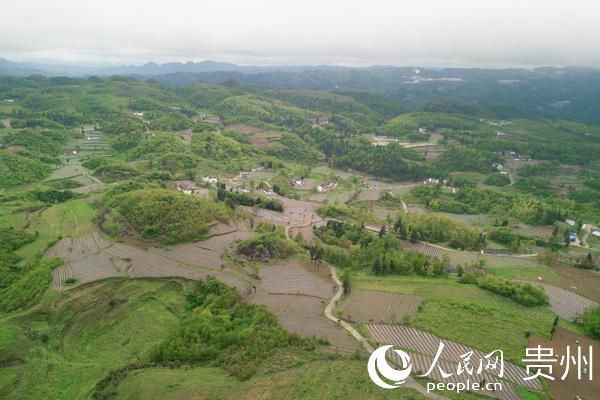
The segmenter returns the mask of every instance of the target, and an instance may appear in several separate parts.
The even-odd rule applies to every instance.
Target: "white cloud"
[[[299,1],[277,0],[160,1],[102,0],[18,0],[2,4],[3,21],[0,25],[0,57],[19,60],[58,60],[78,62],[94,62],[127,63],[131,62],[216,59],[248,64],[304,64],[327,63],[359,65],[371,64],[420,65],[600,65],[600,28],[600,3],[596,0],[527,0],[416,0],[410,1],[305,0]]]

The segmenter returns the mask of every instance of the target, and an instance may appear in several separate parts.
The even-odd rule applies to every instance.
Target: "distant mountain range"
[[[242,66],[225,62],[209,61],[159,64],[151,62],[142,65],[120,66],[18,63],[0,59],[0,76],[26,77],[33,74],[40,74],[48,77],[63,76],[74,78],[86,78],[92,76],[129,76],[139,80],[152,79],[163,84],[183,86],[195,83],[256,85],[277,88],[332,90],[342,89],[367,90],[410,105],[418,105],[441,99],[452,99],[466,102],[475,107],[489,108],[497,116],[516,117],[523,115],[536,116],[544,118],[558,118],[600,123],[600,69],[572,67],[559,68],[555,67],[491,69],[473,68],[433,68],[378,66],[358,68],[320,65],[314,66]]]
[[[49,76],[68,76],[77,77],[95,75],[103,76],[110,75],[153,76],[177,73],[236,72],[247,74],[276,71],[296,71],[308,69],[331,70],[341,70],[348,69],[344,67],[326,66],[303,67],[297,66],[242,66],[230,63],[207,60],[199,62],[175,62],[160,64],[153,62],[148,62],[142,65],[114,66],[63,64],[28,63],[14,62],[0,58],[0,76],[26,76],[34,74]]]

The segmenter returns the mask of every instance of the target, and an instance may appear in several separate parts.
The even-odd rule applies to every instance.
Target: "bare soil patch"
[[[600,287],[600,273],[568,266],[558,265],[551,265],[550,268],[560,275],[562,279],[552,282],[554,285],[577,293],[596,302],[600,302],[600,290],[597,289]]]
[[[232,124],[234,125],[229,125],[224,129],[227,130],[232,131],[238,133],[249,134],[256,133],[261,131],[261,129],[250,125],[244,124]]]
[[[235,241],[249,238],[254,234],[251,232],[238,231],[211,237],[204,241],[179,244],[168,247],[164,249],[156,248],[152,248],[151,251],[182,263],[215,268],[220,268],[223,262],[222,256],[225,252],[233,249],[233,245]]]
[[[316,209],[321,205],[311,201],[306,201],[290,199],[282,196],[275,195],[271,195],[271,197],[283,203],[284,211],[280,212],[254,207],[240,206],[239,208],[246,211],[262,222],[279,225],[299,226],[312,224],[322,221],[321,217],[316,213]]]
[[[291,294],[301,294],[315,296],[326,299],[332,297],[334,293],[334,283],[331,279],[329,273],[329,268],[323,265],[319,266],[312,265],[308,262],[302,262],[294,260],[288,260],[273,264],[263,266],[259,274],[261,286],[270,293]]]
[[[353,352],[359,348],[359,343],[350,336],[338,325],[326,318],[323,313],[327,300],[319,297],[303,295],[289,294],[259,294],[252,297],[252,301],[265,305],[272,312],[277,316],[280,323],[287,330],[305,337],[314,337],[320,339],[326,339],[335,350],[346,353]],[[329,350],[325,346],[322,350]]]
[[[577,370],[577,366],[570,365],[569,371],[564,381],[561,378],[565,371],[566,364],[562,365],[558,362],[553,364],[553,373],[551,374],[556,380],[547,380],[550,392],[552,396],[555,400],[571,400],[576,398],[587,399],[593,399],[598,398],[598,394],[600,390],[600,381],[595,375],[591,381],[586,376],[582,375],[582,379],[578,379]],[[593,358],[591,361],[595,370],[600,363],[600,343],[589,338],[559,327],[556,330],[551,340],[533,336],[529,338],[528,346],[531,348],[539,345],[545,348],[552,348],[556,358],[560,361],[562,357],[566,355],[567,346],[571,347],[571,355],[577,357],[577,347],[581,346],[582,355],[588,356],[588,352],[589,346],[592,346]]]
[[[112,245],[111,241],[104,238],[97,232],[93,232],[76,238],[63,238],[45,253],[47,257],[52,257],[54,256],[62,258],[65,262],[80,260],[91,255],[96,254]]]

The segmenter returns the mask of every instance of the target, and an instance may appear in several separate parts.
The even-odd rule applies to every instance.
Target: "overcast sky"
[[[18,61],[59,61],[122,64],[213,59],[243,64],[314,64],[365,65],[383,64],[437,66],[508,66],[573,65],[600,66],[600,0],[348,0],[146,0],[142,1],[120,0],[1,0],[0,57]]]

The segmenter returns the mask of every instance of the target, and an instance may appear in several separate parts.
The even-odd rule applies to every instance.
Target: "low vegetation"
[[[275,316],[259,305],[245,303],[242,298],[234,289],[223,284],[212,278],[199,282],[194,290],[187,295],[187,307],[190,314],[185,316],[169,337],[154,349],[150,357],[157,362],[177,361],[178,362],[222,367],[238,378],[247,379],[256,373],[256,369],[267,357],[269,353],[279,348],[290,346],[315,346],[309,341],[303,340],[296,336],[288,333],[280,327]]]
[[[230,214],[226,207],[210,199],[185,195],[174,191],[163,189],[139,189],[113,196],[107,200],[109,206],[115,208],[144,239],[160,241],[170,243],[198,240],[206,236],[210,224],[214,222],[225,221],[229,218]]]
[[[238,244],[237,253],[253,260],[266,261],[276,258],[286,258],[291,256],[299,251],[298,245],[293,241],[286,238],[285,233],[282,227],[277,227],[264,224],[262,224],[256,228],[257,235],[249,239],[240,241]]]

